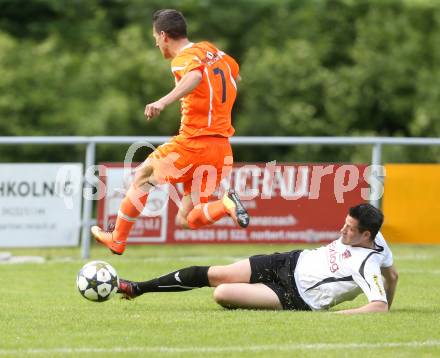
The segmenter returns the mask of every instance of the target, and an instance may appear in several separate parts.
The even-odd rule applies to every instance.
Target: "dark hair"
[[[359,221],[358,228],[361,233],[367,230],[370,232],[372,241],[375,238],[381,227],[383,223],[384,219],[383,213],[378,209],[371,205],[366,203],[364,204],[360,204],[350,208],[349,211],[349,216]]]
[[[163,9],[156,11],[153,15],[153,26],[157,33],[163,31],[170,37],[175,40],[187,37],[187,28],[186,21],[183,15],[179,11],[172,9]]]

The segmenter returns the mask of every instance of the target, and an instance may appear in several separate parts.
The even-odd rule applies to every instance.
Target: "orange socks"
[[[194,207],[193,209],[188,215],[187,219],[189,228],[193,229],[197,229],[204,226],[211,224],[217,221],[223,217],[227,214],[226,209],[221,199],[216,201],[204,204],[200,204]]]
[[[125,242],[127,239],[130,231],[146,204],[146,202],[149,194],[144,191],[130,187],[120,206],[113,234],[114,240]],[[217,200],[217,201],[196,205],[188,215],[187,219],[189,228],[193,229],[197,229],[204,226],[212,224],[228,214],[222,200]]]
[[[127,239],[130,231],[135,222],[137,217],[139,216],[146,204],[148,193],[139,189],[135,189],[132,187],[130,187],[125,196],[120,206],[113,234],[114,240],[125,242]]]

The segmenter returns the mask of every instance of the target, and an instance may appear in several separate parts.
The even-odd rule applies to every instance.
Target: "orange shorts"
[[[184,194],[188,196],[191,192],[199,195],[201,202],[206,202],[211,195],[212,195],[222,179],[228,176],[232,168],[233,160],[232,150],[228,138],[220,137],[207,136],[192,138],[185,138],[180,135],[173,137],[171,141],[160,146],[152,153],[148,157],[147,161],[154,169],[154,175],[160,184],[167,182],[172,184],[179,183],[184,183]]]

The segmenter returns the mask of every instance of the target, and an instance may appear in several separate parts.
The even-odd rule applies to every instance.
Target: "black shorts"
[[[303,300],[300,296],[294,278],[294,272],[300,254],[303,250],[294,250],[294,251],[283,253],[276,253],[269,255],[256,255],[249,258],[251,269],[251,274],[250,283],[263,283],[277,294],[284,310],[303,310],[310,311],[311,309]]]

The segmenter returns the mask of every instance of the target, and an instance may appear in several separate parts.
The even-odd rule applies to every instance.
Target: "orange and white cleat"
[[[118,255],[122,255],[125,250],[126,242],[124,241],[118,241],[113,238],[113,233],[102,230],[99,226],[94,226],[91,228],[91,232],[96,241],[102,244],[108,248],[113,253]]]
[[[237,195],[234,190],[230,190],[224,194],[222,201],[225,207],[228,214],[240,227],[245,228],[249,225],[250,220],[250,216]]]

